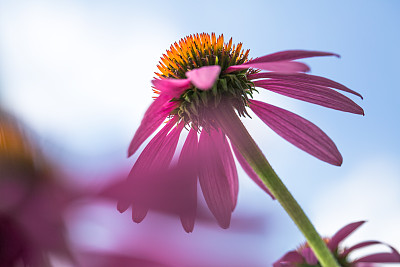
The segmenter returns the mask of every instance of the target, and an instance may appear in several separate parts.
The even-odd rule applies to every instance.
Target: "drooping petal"
[[[302,256],[296,251],[291,251],[287,253],[281,258],[273,264],[273,267],[293,267],[303,262],[304,261]]]
[[[339,93],[334,90],[329,88],[316,85],[296,83],[296,82],[273,80],[264,80],[260,81],[255,81],[253,85],[278,93],[290,97],[311,103],[334,109],[342,111],[351,113],[364,115],[364,112],[362,108],[349,98]]]
[[[366,256],[358,259],[353,262],[355,263],[367,263],[365,262],[374,263],[400,263],[400,255],[398,251],[394,248],[393,247],[386,244],[392,251],[393,252],[383,253],[378,253]]]
[[[366,222],[364,221],[358,221],[360,222],[355,222],[347,225],[342,228],[337,232],[334,234],[330,240],[327,245],[330,250],[333,251],[338,247],[338,244],[363,224]]]
[[[220,133],[221,137],[220,140],[222,140],[221,145],[221,149],[220,154],[221,152],[221,158],[223,162],[229,183],[231,191],[232,201],[232,212],[236,206],[237,202],[238,192],[239,187],[237,170],[235,164],[231,149],[230,148],[229,144],[225,136],[221,131]]]
[[[267,78],[271,78],[276,79],[288,81],[299,82],[309,84],[324,86],[333,88],[347,92],[351,93],[358,96],[362,99],[364,98],[358,93],[339,83],[329,79],[323,77],[302,73],[290,73],[268,72],[263,72],[259,73],[252,74],[247,76],[247,79],[251,80]]]
[[[184,229],[188,233],[193,231],[196,216],[197,204],[197,184],[198,168],[196,160],[202,160],[198,158],[198,145],[197,132],[193,129],[191,129],[188,135],[181,152],[178,163],[179,168],[196,168],[184,178],[181,174],[180,178],[185,179],[184,183],[188,186],[183,189],[186,191],[187,198],[186,199],[186,204],[188,208],[182,211],[180,215],[181,222]]]
[[[163,106],[171,99],[167,95],[161,94],[150,106],[147,110],[142,120],[140,125],[135,134],[130,144],[128,151],[128,157],[134,154],[143,142],[155,131],[166,118],[174,108],[174,105],[169,105]]]
[[[132,180],[140,179],[144,176],[146,171],[160,149],[162,145],[169,130],[173,127],[177,120],[172,119],[163,127],[147,145],[136,161],[133,167],[128,176],[128,179],[134,179]],[[131,204],[130,199],[122,198],[118,202],[117,207],[118,211],[122,213],[128,209]],[[133,184],[132,188],[136,187]]]
[[[310,68],[305,64],[300,62],[290,61],[279,61],[277,62],[261,62],[251,63],[247,62],[244,64],[238,65],[234,65],[227,68],[224,72],[225,73],[230,73],[235,71],[247,69],[251,68],[265,70],[269,71],[273,71],[285,73],[289,73],[306,72],[310,71]]]
[[[214,65],[210,66],[206,66],[199,68],[194,69],[190,71],[186,72],[186,77],[190,80],[193,85],[199,89],[203,90],[207,90],[211,89],[220,74],[221,68],[219,65]]]
[[[238,161],[248,176],[263,190],[268,194],[270,195],[272,199],[275,199],[273,195],[255,172],[243,157],[234,145],[232,145],[233,150]]]
[[[299,148],[325,162],[339,166],[342,164],[342,157],[336,146],[330,138],[320,129],[315,125],[301,117],[289,111],[276,107],[269,104],[254,100],[251,100],[250,107],[257,116],[273,130],[279,135],[286,140]]]
[[[220,226],[225,229],[229,228],[232,208],[232,202],[231,191],[228,179],[218,148],[221,144],[215,141],[219,137],[219,133],[212,128],[209,133],[207,131],[203,130],[200,136],[199,147],[199,156],[205,160],[199,164],[199,181],[204,197],[209,208],[217,220]]]
[[[168,78],[164,78],[162,79],[156,79],[152,80],[152,83],[156,89],[160,90],[163,93],[167,95],[171,96],[171,98],[178,98],[183,92],[191,87],[191,83],[189,79],[178,79]]]
[[[285,50],[287,51],[282,51],[267,55],[260,57],[259,57],[248,62],[246,63],[254,63],[269,62],[284,61],[293,60],[312,57],[323,56],[333,56],[340,57],[339,55],[334,53],[317,51],[299,50]]]

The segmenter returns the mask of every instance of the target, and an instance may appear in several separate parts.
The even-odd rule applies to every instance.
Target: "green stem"
[[[233,144],[247,161],[285,210],[303,234],[312,250],[313,250],[320,264],[325,267],[340,267],[328,248],[302,209],[272,168],[267,160],[236,114],[233,108],[226,106],[218,109],[214,115],[222,129],[227,135]]]

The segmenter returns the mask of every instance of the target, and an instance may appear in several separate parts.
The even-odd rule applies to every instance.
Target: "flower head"
[[[277,133],[285,139],[301,149],[322,160],[334,165],[341,165],[342,157],[332,140],[321,130],[310,122],[291,112],[260,101],[252,100],[258,88],[265,89],[297,99],[350,113],[363,114],[363,109],[350,99],[333,89],[339,90],[362,96],[343,85],[326,78],[305,74],[309,69],[308,65],[293,60],[310,57],[323,56],[338,56],[332,53],[313,51],[295,50],[279,52],[254,59],[248,59],[249,50],[243,50],[241,43],[234,45],[231,38],[226,44],[223,35],[207,34],[203,33],[188,36],[173,44],[162,57],[158,69],[157,77],[152,81],[155,99],[146,112],[131,142],[128,152],[129,156],[133,155],[147,138],[168,118],[168,121],[149,143],[138,158],[129,176],[130,181],[144,179],[143,173],[151,169],[169,168],[182,130],[186,128],[190,130],[179,159],[187,158],[189,154],[202,160],[196,160],[196,173],[191,175],[194,181],[199,180],[205,200],[221,227],[229,228],[230,216],[235,207],[238,193],[238,178],[232,151],[246,172],[261,188],[272,196],[264,184],[241,153],[241,149],[246,146],[237,133],[238,127],[244,126],[233,123],[235,117],[249,117],[248,109],[252,110],[264,122]],[[133,219],[141,222],[149,207],[142,209],[139,217],[133,202]],[[122,213],[128,208],[130,203],[120,202],[119,209]],[[192,225],[185,229],[193,229]]]
[[[325,238],[324,240],[340,265],[344,267],[373,266],[367,264],[380,263],[400,263],[400,255],[396,249],[384,243],[377,241],[365,241],[352,246],[348,248],[339,245],[348,236],[366,221],[360,221],[358,222],[350,223],[341,229],[330,238]],[[316,257],[307,243],[297,248],[299,249],[287,253],[280,259],[274,263],[273,267],[294,267],[299,266],[304,267],[311,266],[315,267],[320,266]],[[391,252],[376,253],[353,260],[349,260],[349,254],[355,250],[378,244],[382,244],[387,246],[390,248]]]

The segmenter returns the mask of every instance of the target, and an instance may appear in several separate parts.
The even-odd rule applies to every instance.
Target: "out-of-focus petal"
[[[199,180],[204,197],[208,206],[221,227],[225,229],[229,228],[232,208],[232,201],[230,185],[224,165],[217,148],[220,146],[220,134],[215,129],[211,128],[209,132],[204,130],[201,132],[199,144],[199,156],[205,159],[200,163],[199,170]]]
[[[333,56],[340,57],[339,55],[334,53],[317,51],[299,50],[285,50],[287,51],[282,51],[267,55],[248,61],[247,63],[252,63],[269,62],[284,61],[293,60],[312,57],[323,56]]]
[[[280,136],[286,140],[299,148],[325,162],[339,166],[342,164],[342,157],[336,146],[330,138],[320,129],[315,125],[301,117],[289,111],[255,100],[251,100],[250,107],[258,117]]]
[[[298,82],[323,86],[329,87],[344,91],[358,96],[362,99],[364,98],[358,93],[339,83],[329,79],[323,77],[302,73],[290,73],[268,72],[263,72],[259,73],[252,74],[247,76],[247,79],[252,80],[258,79],[271,78],[279,80]]]
[[[139,179],[148,168],[149,165],[151,165],[153,160],[156,156],[165,139],[168,132],[173,127],[176,122],[173,118],[165,125],[147,145],[136,161],[129,175],[128,174],[128,179]],[[121,198],[117,205],[117,208],[121,213],[127,210],[131,204],[131,200]]]
[[[347,225],[342,228],[332,236],[332,237],[327,245],[330,250],[333,251],[338,247],[338,244],[363,224],[366,222],[364,221],[358,221],[360,222],[355,222]]]
[[[154,101],[147,110],[142,120],[140,125],[135,134],[130,144],[128,151],[128,157],[134,154],[143,142],[157,129],[170,113],[174,109],[174,105],[169,105],[164,108],[163,106],[171,99],[167,95],[161,94],[158,98],[154,100]]]
[[[198,142],[197,133],[195,129],[191,129],[188,135],[181,152],[178,163],[178,168],[196,168],[185,177],[181,175],[181,179],[186,179],[183,182],[188,186],[184,190],[186,191],[187,197],[186,201],[188,208],[182,211],[180,215],[181,222],[184,229],[188,233],[193,231],[196,216],[197,204],[197,181],[198,171],[197,160],[202,160],[198,158]]]
[[[387,245],[392,251],[393,252],[383,253],[378,253],[366,256],[358,259],[353,262],[355,263],[368,263],[366,262],[375,263],[400,263],[400,255],[398,251],[394,248],[391,246]]]
[[[273,264],[273,267],[293,267],[297,265],[298,263],[302,263],[303,261],[303,257],[296,251],[291,251],[287,253],[280,259]]]
[[[349,248],[347,248],[340,254],[342,257],[346,257],[348,254],[354,250],[365,247],[378,244],[382,244],[382,242],[376,241],[366,241],[357,244]]]
[[[303,248],[300,253],[304,258],[307,264],[312,265],[316,265],[318,263],[318,259],[316,257],[314,253],[310,247],[305,247],[307,248]]]
[[[270,195],[272,199],[275,199],[273,195],[255,172],[243,157],[241,154],[233,144],[232,146],[233,150],[238,161],[248,176],[263,190],[268,194]]]
[[[364,115],[364,112],[362,108],[349,98],[339,93],[334,90],[327,87],[323,87],[318,85],[304,84],[295,82],[278,80],[262,80],[258,81],[254,81],[254,85],[289,97],[316,104],[326,107],[342,111],[358,114]]]
[[[220,74],[221,68],[219,65],[214,65],[210,66],[206,66],[199,68],[194,69],[187,72],[186,73],[186,77],[190,80],[193,85],[199,89],[203,90],[207,90],[211,89]]]
[[[234,65],[227,68],[224,72],[225,73],[230,73],[235,71],[247,69],[251,68],[265,70],[269,71],[273,71],[285,73],[289,73],[306,72],[310,71],[310,68],[305,64],[300,62],[290,61],[279,61],[277,62],[262,62],[250,63],[248,62],[244,64],[238,65]]]
[[[189,79],[179,79],[167,78],[163,78],[161,79],[156,79],[152,80],[152,83],[156,89],[167,95],[171,96],[171,98],[177,98],[186,90],[191,87],[191,83]]]

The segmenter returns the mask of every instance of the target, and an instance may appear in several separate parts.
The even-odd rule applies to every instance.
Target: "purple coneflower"
[[[278,134],[299,148],[324,161],[334,165],[341,165],[342,157],[332,140],[321,130],[310,122],[291,112],[260,101],[253,100],[253,94],[260,88],[326,107],[357,114],[363,114],[363,109],[347,97],[337,92],[339,90],[361,96],[343,85],[323,77],[305,74],[309,69],[307,65],[293,60],[319,56],[337,56],[336,54],[325,52],[297,50],[284,51],[260,57],[252,60],[248,59],[249,50],[242,50],[242,44],[233,45],[231,39],[225,44],[223,35],[217,36],[203,33],[188,36],[173,44],[162,58],[158,68],[157,78],[152,81],[156,95],[155,99],[146,112],[142,121],[133,138],[128,151],[129,156],[133,155],[145,140],[163,124],[162,128],[148,144],[138,158],[129,176],[130,180],[141,180],[147,170],[168,168],[174,155],[181,132],[185,127],[189,132],[179,159],[200,155],[196,173],[192,175],[195,182],[191,191],[195,194],[196,180],[198,176],[202,191],[208,206],[222,228],[229,228],[231,214],[236,205],[238,193],[238,177],[233,154],[251,179],[265,191],[273,197],[254,169],[254,165],[261,164],[253,148],[258,146],[247,141],[251,139],[238,117],[250,117],[247,111],[248,107],[264,122]],[[132,204],[132,216],[134,221],[139,222],[144,218],[149,207]],[[182,221],[192,222],[183,227],[188,231],[193,230],[194,216],[188,218],[181,215]],[[119,201],[120,212],[126,211],[131,203]],[[251,161],[248,155],[253,155]]]
[[[377,241],[365,241],[347,248],[340,246],[340,243],[348,236],[366,221],[360,221],[358,222],[350,223],[341,229],[334,235],[330,238],[325,238],[324,240],[331,251],[341,266],[348,267],[375,266],[368,264],[379,263],[400,263],[400,255],[396,249],[384,243]],[[287,253],[272,266],[277,267],[293,267],[300,266],[305,267],[310,266],[316,267],[320,266],[315,255],[307,243],[297,249]],[[354,260],[349,260],[349,254],[355,250],[378,244],[386,245],[390,248],[391,252],[386,252],[370,254]]]

